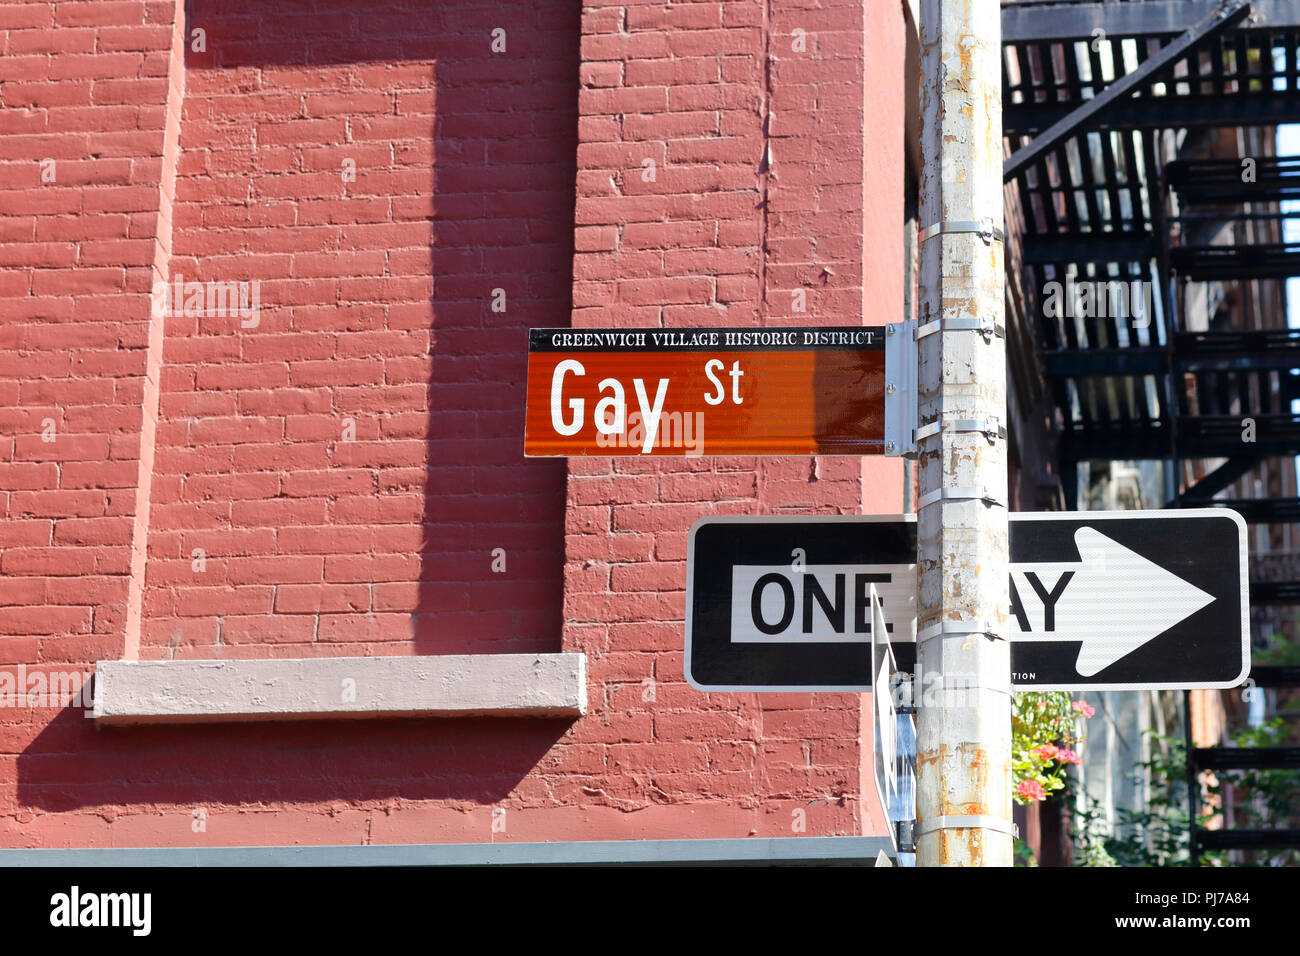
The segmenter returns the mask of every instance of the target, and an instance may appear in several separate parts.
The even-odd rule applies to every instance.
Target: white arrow
[[[1074,534],[1081,561],[1012,565],[1012,620],[1020,630],[1017,640],[1083,641],[1075,667],[1079,674],[1090,678],[1211,603],[1216,598],[1090,527],[1080,527]]]

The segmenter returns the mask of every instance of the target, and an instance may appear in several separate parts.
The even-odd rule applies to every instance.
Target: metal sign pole
[[[1005,373],[1000,0],[924,0],[921,17],[923,149],[920,222],[919,417],[918,576],[918,865],[1010,866],[1012,862],[1009,607]]]

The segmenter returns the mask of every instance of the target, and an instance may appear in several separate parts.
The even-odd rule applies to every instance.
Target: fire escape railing
[[[1015,220],[1007,225],[1020,233],[1025,288],[1029,291],[1046,385],[1063,419],[1060,468],[1069,508],[1077,497],[1077,464],[1095,459],[1165,459],[1179,476],[1190,461],[1194,477],[1176,481],[1170,507],[1210,506],[1235,509],[1255,526],[1300,522],[1300,497],[1217,497],[1266,461],[1300,454],[1300,331],[1287,328],[1285,316],[1255,316],[1256,325],[1241,328],[1231,321],[1246,308],[1228,296],[1246,285],[1300,276],[1300,243],[1286,241],[1285,224],[1299,216],[1283,204],[1300,199],[1300,157],[1216,155],[1213,131],[1300,122],[1300,0],[1131,0],[1127,2],[1024,2],[1003,4],[1005,176],[1016,187]],[[1244,768],[1243,760],[1300,768],[1300,750],[1189,749],[1189,789],[1203,770]],[[1300,845],[1296,831],[1206,831],[1192,824],[1193,859],[1203,850]],[[1124,302],[1117,308],[1069,309],[1071,284],[1099,288],[1136,282],[1151,290],[1149,303]],[[1300,581],[1252,579],[1251,605],[1300,605]],[[1252,676],[1258,686],[1300,686],[1300,673],[1256,667]],[[1209,320],[1187,321],[1191,290]],[[1188,143],[1205,147],[1211,155],[1197,156]]]

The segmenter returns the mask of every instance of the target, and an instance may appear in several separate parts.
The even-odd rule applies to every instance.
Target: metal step
[[[1280,243],[1225,246],[1175,246],[1170,249],[1170,263],[1175,272],[1183,277],[1196,281],[1283,278],[1300,275],[1300,243]]]
[[[1262,202],[1287,200],[1300,198],[1300,157],[1260,157],[1249,160],[1253,165],[1247,167],[1241,159],[1210,159],[1176,160],[1165,166],[1166,183],[1176,191],[1185,204]]]
[[[1210,748],[1196,748],[1191,751],[1191,762],[1199,770],[1268,769],[1300,768],[1300,747],[1214,747]]]
[[[1210,851],[1232,849],[1251,849],[1300,847],[1300,829],[1257,830],[1239,829],[1209,830],[1197,828],[1194,838],[1196,845],[1203,851]]]

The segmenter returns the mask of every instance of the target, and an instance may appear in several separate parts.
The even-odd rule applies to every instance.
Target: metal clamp
[[[917,341],[940,331],[978,331],[988,340],[994,337],[1006,339],[1005,327],[989,317],[956,317],[945,319],[933,320],[916,328],[914,335]]]
[[[917,836],[945,829],[986,829],[1018,837],[1018,828],[1010,821],[988,815],[973,815],[944,815],[922,822],[917,829]]]
[[[929,625],[917,632],[917,645],[924,643],[934,638],[949,635],[967,636],[975,634],[981,634],[996,640],[1006,640],[1005,636],[997,629],[993,623],[987,621],[976,623],[957,621],[940,621]]]
[[[903,672],[892,675],[890,682],[890,692],[895,711],[899,715],[913,715],[917,713],[914,700],[914,675]]]
[[[916,820],[911,820],[895,821],[894,826],[897,845],[897,852],[914,854],[916,850]]]
[[[916,430],[915,441],[919,442],[943,431],[964,432],[976,432],[984,434],[990,442],[1000,439],[1005,440],[1007,435],[1006,430],[995,417],[982,420],[968,419],[958,419],[936,420],[927,423]]]
[[[921,230],[918,234],[918,246],[934,236],[946,233],[958,233],[977,234],[987,245],[994,241],[1003,242],[1005,238],[1003,230],[992,217],[984,217],[977,221],[965,220],[955,220],[936,223]]]
[[[944,487],[930,492],[917,499],[916,508],[918,512],[923,508],[940,500],[977,500],[993,506],[1006,507],[1006,503],[986,487]]]

